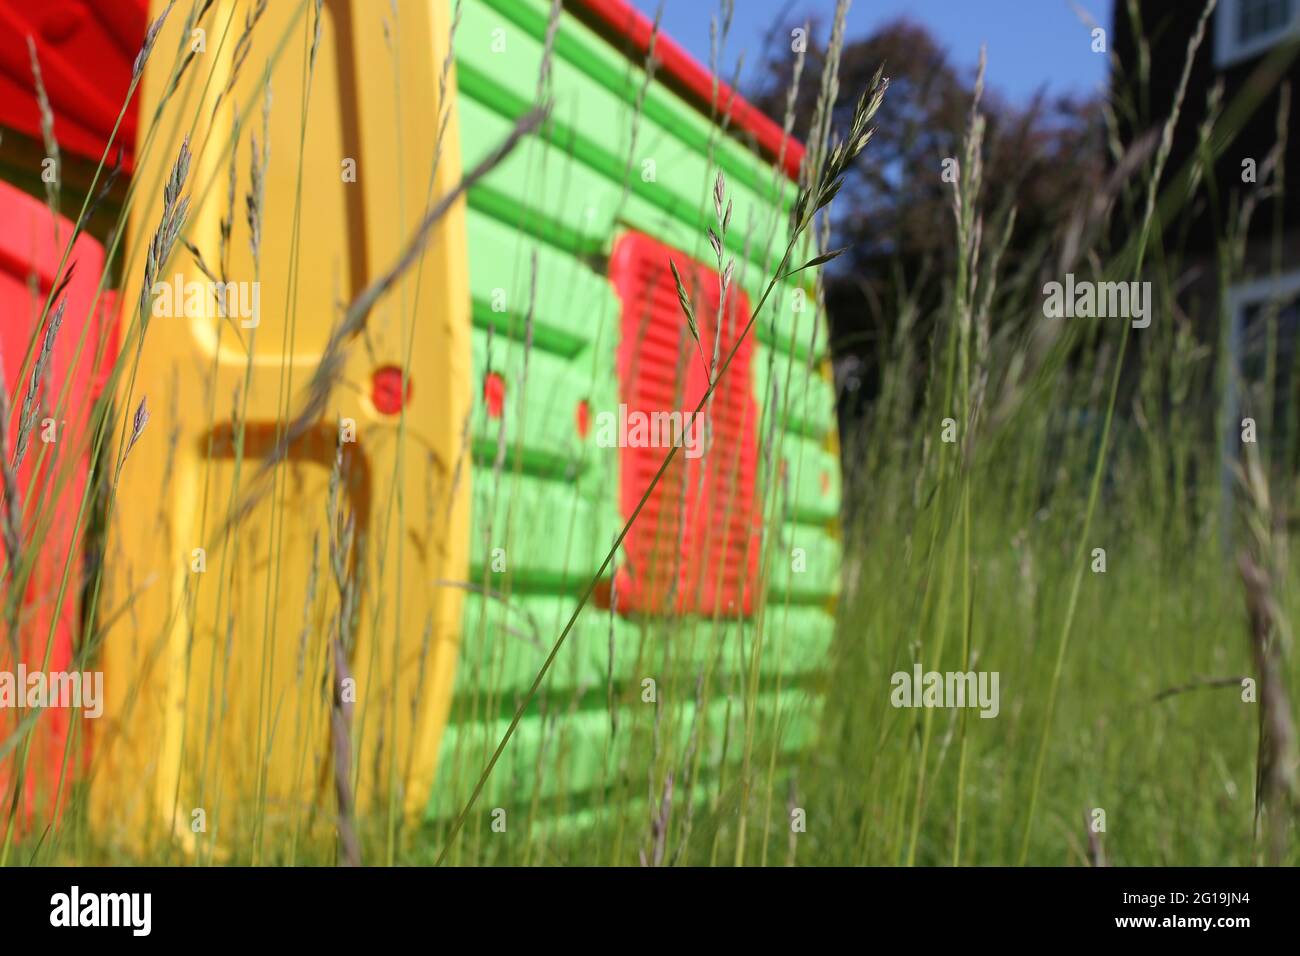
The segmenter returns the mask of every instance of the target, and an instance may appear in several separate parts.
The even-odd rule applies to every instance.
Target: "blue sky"
[[[959,67],[974,67],[982,41],[989,50],[988,85],[1015,102],[1023,102],[1044,85],[1050,94],[1086,93],[1099,89],[1105,80],[1106,56],[1092,52],[1089,32],[1069,0],[854,0],[848,16],[848,35],[863,35],[889,20],[905,15],[927,26]],[[800,18],[809,13],[820,17],[828,31],[836,0],[735,0],[736,13],[724,60],[730,77],[738,53],[744,48],[746,65],[756,59],[764,36],[788,6]],[[663,29],[703,63],[709,63],[709,18],[718,7],[718,0],[663,0]],[[1109,31],[1112,0],[1075,0],[1077,6]],[[652,17],[661,0],[632,0],[633,5]]]

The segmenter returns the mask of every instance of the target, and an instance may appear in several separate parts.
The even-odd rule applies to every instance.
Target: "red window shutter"
[[[742,616],[751,614],[757,585],[761,522],[755,491],[758,412],[751,388],[752,337],[746,336],[700,418],[697,456],[680,449],[624,539],[628,565],[618,573],[618,607],[623,613]],[[630,518],[669,451],[655,427],[648,430],[649,443],[631,447],[636,414],[679,413],[682,431],[707,389],[719,313],[719,277],[716,271],[647,236],[631,232],[617,241],[608,272],[623,304],[617,360],[621,403],[626,406],[627,434],[620,414],[620,501],[624,520]],[[734,281],[721,322],[720,364],[740,339],[750,316],[749,301]],[[692,299],[701,345],[694,343],[679,304],[669,258],[676,266]],[[692,431],[683,436],[690,448]]]

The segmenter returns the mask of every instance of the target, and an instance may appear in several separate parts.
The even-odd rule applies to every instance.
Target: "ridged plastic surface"
[[[625,613],[666,613],[736,616],[751,614],[756,599],[761,543],[761,517],[755,505],[757,461],[757,409],[751,386],[752,337],[743,336],[751,313],[744,291],[729,289],[725,309],[720,306],[720,277],[714,271],[647,236],[632,233],[618,240],[608,271],[622,303],[618,368],[621,401],[618,409],[601,409],[628,432],[620,457],[620,515],[626,522],[636,511],[674,441],[682,447],[647,499],[625,543],[626,556],[618,591],[627,597],[618,607]],[[678,298],[669,260],[674,263],[694,304],[700,342],[692,340]],[[715,349],[720,358],[735,354],[703,412],[693,415],[708,391],[709,369]],[[627,424],[636,416],[643,427],[642,442]]]
[[[55,119],[55,130],[61,149],[98,162],[122,113],[115,142],[125,150],[124,167],[130,168],[138,114],[137,100],[131,100],[123,114],[134,59],[140,49],[146,23],[147,0],[60,0],[53,2],[0,1],[0,126],[14,129],[39,142],[42,136],[27,38],[34,42],[43,80]]]
[[[88,512],[79,519],[90,464],[92,407],[99,390],[99,373],[113,361],[116,344],[110,294],[96,295],[105,254],[97,241],[83,233],[71,249],[68,262],[76,267],[40,328],[36,324],[55,277],[72,222],[52,215],[44,203],[0,181],[0,350],[3,354],[4,388],[17,397],[10,420],[0,424],[8,429],[7,454],[15,455],[23,402],[31,383],[35,358],[60,302],[65,306],[46,372],[36,390],[38,416],[29,430],[29,445],[17,473],[23,550],[17,555],[0,554],[7,563],[4,586],[13,588],[23,566],[28,566],[17,635],[21,661],[31,673],[63,672],[72,668],[74,644],[80,629],[80,600]],[[27,808],[52,806],[60,777],[71,710],[57,707],[45,711],[34,732],[33,755],[29,765]],[[8,737],[29,711],[0,709],[0,737]],[[6,792],[17,750],[0,757],[0,792]],[[69,773],[76,772],[89,725],[81,722],[79,744],[70,752]],[[13,673],[15,666],[7,641],[0,644],[0,670]],[[23,363],[34,340],[32,362]]]
[[[783,252],[793,187],[783,171],[711,126],[709,118],[656,81],[566,10],[552,43],[553,121],[468,194],[468,235],[474,338],[472,558],[456,695],[428,814],[443,821],[459,810],[548,652],[667,448],[606,448],[597,442],[598,415],[623,403],[691,410],[702,392],[703,368],[684,326],[665,256],[671,251],[680,270],[717,289],[706,231],[713,219],[713,176],[720,167],[735,208],[724,252],[735,261],[737,319],[761,296]],[[591,826],[611,804],[644,796],[644,784],[625,793],[627,768],[653,750],[653,708],[642,699],[644,680],[655,679],[672,731],[659,742],[677,748],[697,723],[702,787],[719,787],[740,752],[724,743],[744,736],[744,707],[735,704],[755,663],[761,678],[754,712],[788,754],[811,741],[820,704],[807,683],[825,664],[835,625],[832,608],[839,585],[839,478],[833,390],[826,374],[826,333],[809,294],[791,280],[774,291],[720,389],[714,456],[738,455],[734,467],[707,466],[717,481],[674,516],[672,499],[697,482],[702,465],[682,459],[629,536],[593,600],[585,609],[491,779],[479,806],[521,808],[560,830]],[[455,40],[464,165],[487,155],[536,98],[549,4],[538,0],[465,0]],[[631,374],[627,324],[648,303],[661,334],[640,356],[664,370],[684,356],[695,361],[679,401],[664,377]],[[682,530],[675,517],[686,519],[686,535],[661,566],[666,578],[635,576],[660,539]],[[768,585],[762,640],[756,642],[759,579]],[[712,318],[700,319],[704,352],[712,356]],[[693,702],[704,673],[708,674],[698,721]],[[705,294],[696,315],[711,314],[718,300]],[[730,534],[721,526],[733,487]],[[664,607],[669,582],[676,583],[676,604]],[[757,531],[766,520],[769,542],[760,550]]]

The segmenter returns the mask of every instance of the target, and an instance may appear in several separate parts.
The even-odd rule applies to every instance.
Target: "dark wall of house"
[[[1295,55],[1300,45],[1293,42],[1232,65],[1223,71],[1225,113],[1217,127],[1223,131],[1234,125],[1230,115],[1235,101],[1252,100],[1256,104],[1217,164],[1213,179],[1218,192],[1217,219],[1204,188],[1190,205],[1183,204],[1182,218],[1166,231],[1166,243],[1176,239],[1184,252],[1193,255],[1211,253],[1231,206],[1232,194],[1262,188],[1262,172],[1254,186],[1242,182],[1242,161],[1250,157],[1261,167],[1277,139],[1278,106],[1282,81],[1290,80],[1291,90],[1283,229],[1300,228],[1300,141],[1300,78],[1300,58]],[[1123,139],[1129,143],[1144,130],[1161,125],[1170,113],[1186,57],[1187,48],[1203,6],[1202,0],[1137,0],[1142,32],[1150,49],[1149,99],[1144,109],[1138,70],[1139,56],[1127,0],[1116,0],[1110,40],[1118,67],[1111,84]],[[1206,116],[1206,98],[1220,74],[1214,64],[1216,14],[1211,16],[1208,32],[1195,58],[1184,105],[1176,130],[1164,184],[1172,182],[1196,152],[1199,127]],[[1261,202],[1251,222],[1250,239],[1266,240],[1273,232],[1276,208],[1272,202]],[[1267,76],[1259,76],[1259,69],[1279,49],[1290,60],[1269,68]],[[1128,103],[1137,105],[1136,117]]]

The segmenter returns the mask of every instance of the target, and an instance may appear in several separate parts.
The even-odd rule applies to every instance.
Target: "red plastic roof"
[[[797,182],[805,150],[803,144],[794,137],[787,137],[781,127],[746,101],[719,78],[717,84],[718,112],[730,118],[731,128],[751,134],[764,153],[773,160],[780,159],[789,178]],[[655,41],[655,58],[660,65],[661,76],[665,73],[706,111],[710,108],[714,94],[712,73],[668,36],[661,33]],[[571,0],[609,29],[626,38],[641,55],[648,54],[654,23],[624,0]]]
[[[41,140],[40,121],[27,38],[34,40],[44,83],[55,115],[54,132],[62,150],[97,161],[103,154],[130,84],[132,64],[140,48],[147,22],[147,0],[42,0],[0,0],[0,125]],[[134,100],[123,119],[116,142],[129,154],[134,146],[137,118]]]

